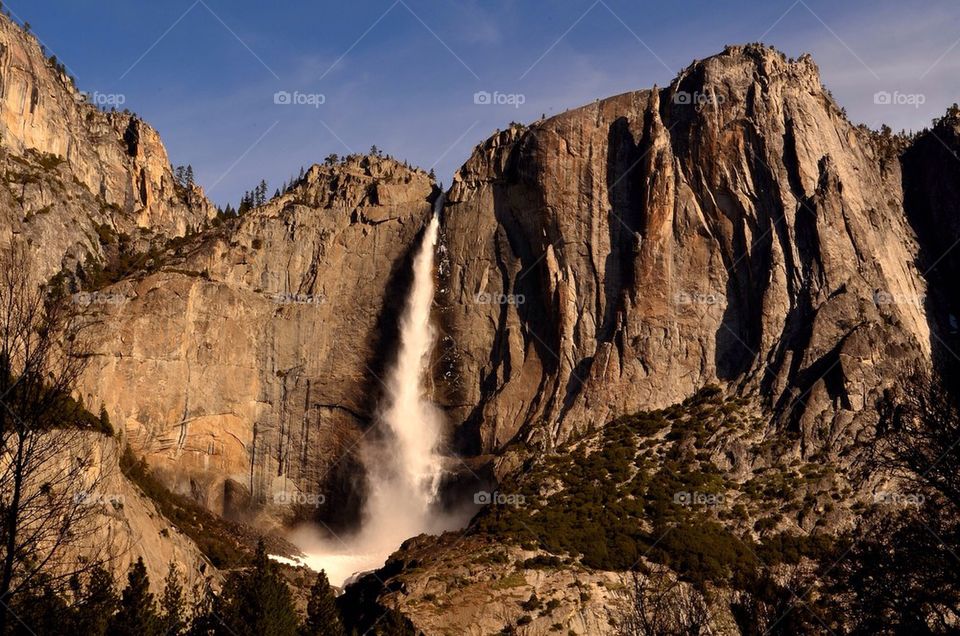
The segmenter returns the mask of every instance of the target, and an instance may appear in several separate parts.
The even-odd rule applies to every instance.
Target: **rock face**
[[[153,591],[159,594],[170,563],[176,563],[188,594],[192,594],[194,587],[211,577],[214,584],[219,584],[219,575],[193,541],[161,514],[157,506],[123,475],[119,466],[121,449],[116,439],[91,432],[80,432],[71,436],[72,444],[49,458],[44,469],[69,473],[78,462],[84,463],[88,467],[79,476],[84,483],[68,485],[76,488],[74,497],[82,497],[79,505],[91,507],[91,511],[73,515],[77,521],[75,537],[57,557],[58,561],[69,564],[80,558],[94,556],[120,580],[138,558],[143,558]]]
[[[960,361],[954,352],[960,350],[960,256],[956,248],[960,239],[960,154],[960,111],[954,106],[932,129],[922,132],[902,154],[902,162],[905,211],[920,240],[921,247],[918,262],[928,281],[929,294],[924,300],[923,305],[934,326],[931,332],[931,343],[937,365],[943,369],[943,377],[949,382],[955,382],[958,377],[957,366]]]
[[[677,402],[708,382],[717,382],[742,391],[758,391],[780,425],[800,432],[800,453],[839,452],[871,424],[873,401],[905,362],[929,358],[931,337],[923,305],[926,283],[914,263],[919,245],[903,210],[900,164],[883,136],[852,126],[821,84],[816,67],[808,57],[794,61],[767,47],[732,47],[683,71],[668,87],[615,96],[535,124],[502,132],[480,145],[455,178],[442,219],[449,262],[444,322],[457,368],[445,385],[447,407],[465,422],[464,446],[474,451],[496,451],[521,432],[549,446],[621,414]]]
[[[349,626],[359,633],[366,631],[388,611],[397,608],[411,621],[419,633],[476,636],[504,633],[517,633],[539,636],[555,634],[584,634],[597,635],[617,633],[611,623],[623,601],[622,591],[626,578],[622,573],[591,570],[575,564],[565,567],[514,567],[513,563],[548,555],[476,537],[461,537],[451,533],[438,538],[422,536],[407,541],[402,551],[366,582],[376,589],[381,579],[390,592],[377,597],[377,606],[367,606],[358,613],[358,624]],[[362,584],[347,591],[348,608],[363,594]]]
[[[215,511],[231,513],[252,495],[257,502],[276,509],[283,518],[319,516],[329,521],[353,517],[357,484],[363,480],[354,451],[375,407],[399,309],[406,293],[405,262],[431,212],[431,201],[439,194],[428,175],[385,158],[355,157],[334,166],[314,166],[295,188],[227,225],[195,237],[166,269],[153,275],[124,281],[104,291],[123,301],[102,306],[105,329],[83,387],[90,403],[104,402],[113,422],[122,424],[135,447],[181,493],[193,496]]]
[[[853,126],[822,85],[814,63],[751,44],[696,62],[666,87],[614,96],[526,127],[515,125],[483,142],[457,174],[443,206],[436,314],[441,335],[431,370],[435,398],[447,411],[458,450],[466,456],[493,454],[499,478],[621,415],[677,403],[711,383],[756,405],[755,427],[711,458],[727,476],[746,482],[759,465],[750,452],[775,437],[778,459],[840,465],[848,449],[872,435],[878,397],[913,363],[948,363],[959,348],[960,204],[960,117],[953,111],[933,129],[909,141]],[[157,255],[149,271],[127,271],[88,299],[100,325],[80,393],[87,405],[103,405],[123,437],[169,487],[226,516],[257,514],[262,525],[316,519],[334,527],[356,521],[363,494],[358,445],[374,418],[386,366],[395,350],[396,322],[408,289],[409,261],[440,192],[428,174],[380,156],[354,157],[313,168],[290,190],[238,218],[222,220],[198,188],[177,184],[157,132],[131,114],[103,112],[88,102],[32,38],[0,16],[0,243],[21,239],[31,246],[37,279],[107,258],[105,238],[122,236]],[[510,625],[527,625],[525,633],[610,631],[607,604],[614,602],[622,577],[569,562],[562,569],[540,568],[535,551],[472,535],[461,545],[449,536],[408,542],[388,578],[392,587],[372,591],[373,603],[401,609],[425,633],[488,633]],[[193,577],[205,560],[130,483],[119,477],[110,486],[128,501],[122,509],[104,507],[102,539],[139,540],[153,581],[161,581],[167,561],[178,560]],[[80,451],[97,455],[95,466],[115,465],[116,440],[96,438]],[[503,450],[518,439],[530,457]],[[832,482],[816,493],[826,498],[840,489]],[[534,608],[533,593],[549,605]]]
[[[90,238],[97,226],[107,224],[117,232],[132,234],[139,228],[164,236],[178,236],[198,227],[217,212],[199,189],[176,186],[168,156],[157,132],[133,114],[102,111],[77,90],[63,68],[46,58],[38,42],[5,17],[0,15],[0,149],[4,158],[3,186],[0,196],[5,198],[8,190],[14,202],[4,207],[0,239],[9,240],[9,235],[21,235],[37,245],[37,272],[47,277],[60,269],[64,255],[80,261],[86,253],[99,257],[98,243]]]

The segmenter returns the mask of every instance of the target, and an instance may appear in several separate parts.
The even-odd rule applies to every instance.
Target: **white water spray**
[[[421,533],[436,533],[459,527],[463,519],[442,514],[434,508],[443,472],[442,437],[443,421],[441,412],[428,400],[424,383],[435,338],[430,316],[434,293],[434,255],[439,229],[439,214],[443,201],[441,197],[435,206],[434,214],[424,233],[422,243],[413,261],[413,283],[400,322],[400,346],[396,360],[385,381],[386,395],[377,424],[379,437],[363,444],[362,457],[367,473],[367,497],[360,532],[348,538],[317,540],[313,532],[302,529],[292,537],[308,554],[305,563],[314,570],[325,569],[331,582],[340,586],[352,574],[381,566],[387,557],[406,539]]]

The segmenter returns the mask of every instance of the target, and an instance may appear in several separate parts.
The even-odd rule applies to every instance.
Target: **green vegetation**
[[[229,572],[219,596],[207,585],[198,591],[200,597],[190,604],[183,592],[183,584],[177,568],[171,564],[158,600],[149,589],[150,583],[143,560],[139,558],[129,569],[126,586],[118,596],[112,574],[98,566],[73,576],[66,590],[57,589],[49,579],[28,595],[19,596],[12,610],[19,619],[9,633],[36,636],[58,636],[62,634],[83,634],[87,636],[278,636],[344,636],[345,632],[332,590],[323,573],[318,576],[311,592],[303,622],[294,604],[291,592],[277,565],[268,558],[264,543],[259,541],[250,567]]]
[[[289,589],[280,575],[278,565],[268,559],[263,541],[257,545],[252,567],[247,570],[232,572],[225,582],[222,596],[218,599],[216,615],[228,632],[236,636],[296,636],[299,624]]]
[[[55,169],[66,161],[63,157],[50,153],[42,152],[38,152],[39,157],[38,162],[41,167],[47,171],[51,171]]]
[[[317,576],[311,591],[307,606],[307,617],[300,630],[301,636],[340,636],[345,634],[339,612],[336,606],[334,592],[330,585],[325,572],[321,571]]]
[[[160,271],[171,271],[202,278],[209,278],[208,272],[164,267],[174,258],[183,255],[189,247],[195,244],[197,232],[189,230],[185,235],[160,241],[148,235],[136,239],[125,233],[119,233],[109,224],[103,223],[95,227],[96,239],[99,243],[103,254],[101,258],[88,253],[83,263],[78,263],[73,270],[64,269],[51,279],[50,285],[71,292],[95,292],[133,275],[154,273]]]
[[[156,608],[153,594],[149,590],[149,580],[142,558],[138,558],[137,562],[132,566],[128,575],[128,583],[121,596],[118,612],[113,616],[109,624],[108,631],[111,635],[122,636],[158,636],[161,625],[161,620]]]
[[[28,399],[42,401],[45,407],[36,424],[40,430],[67,429],[79,429],[97,432],[112,437],[114,432],[105,408],[101,406],[99,417],[86,409],[85,405],[57,388],[48,386],[34,387],[29,390],[38,390],[38,395],[21,395],[21,392],[26,391],[25,384],[18,381],[18,376],[10,373],[4,385],[10,387],[5,399],[8,404],[19,404]]]
[[[801,555],[819,554],[829,546],[826,539],[774,534],[758,543],[746,532],[735,532],[724,519],[749,518],[745,506],[734,509],[733,500],[740,484],[729,482],[711,460],[711,441],[720,432],[746,428],[750,419],[743,414],[744,401],[725,399],[717,387],[707,387],[686,401],[670,408],[618,418],[595,433],[573,442],[556,454],[529,464],[519,480],[501,484],[501,491],[522,496],[523,506],[489,506],[479,515],[474,531],[506,538],[529,548],[540,548],[554,555],[570,555],[589,568],[624,571],[641,567],[643,558],[669,566],[686,581],[702,587],[708,583],[747,586],[761,565],[798,561]],[[564,561],[558,556],[540,556],[517,564],[525,568],[560,566]],[[747,495],[766,488],[770,496],[779,497],[784,486],[775,480],[771,484],[748,482]],[[716,505],[691,505],[687,498],[693,493]]]
[[[97,291],[134,273],[143,272],[151,273],[158,270],[163,263],[164,250],[152,244],[145,252],[137,251],[131,237],[124,233],[117,234],[108,225],[101,225],[97,229],[101,244],[107,257],[103,263],[89,255],[83,265],[78,264],[75,273],[75,279],[78,289],[85,291]]]

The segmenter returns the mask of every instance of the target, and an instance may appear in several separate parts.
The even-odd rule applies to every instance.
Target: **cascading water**
[[[424,233],[422,243],[413,261],[413,282],[400,322],[400,344],[396,360],[385,381],[386,394],[377,423],[376,437],[365,438],[361,455],[366,469],[368,497],[364,506],[361,530],[355,535],[341,539],[312,540],[303,530],[292,537],[308,554],[304,562],[314,570],[325,569],[332,583],[339,586],[352,574],[378,567],[406,539],[421,533],[435,533],[459,527],[464,520],[440,513],[434,507],[443,473],[442,436],[442,415],[427,397],[424,382],[435,337],[430,315],[434,294],[434,256],[439,230],[439,213],[444,201],[442,196],[435,205],[434,214]]]
[[[424,234],[422,245],[413,262],[413,285],[400,324],[401,341],[397,359],[386,380],[387,402],[381,420],[383,426],[381,438],[364,449],[364,462],[368,471],[369,497],[365,513],[365,524],[376,525],[379,517],[386,515],[391,526],[396,527],[398,522],[410,530],[422,529],[428,519],[430,506],[436,496],[442,471],[442,457],[439,452],[442,419],[437,410],[424,394],[423,379],[434,341],[434,330],[430,323],[430,311],[434,294],[433,263],[439,223],[435,213]]]

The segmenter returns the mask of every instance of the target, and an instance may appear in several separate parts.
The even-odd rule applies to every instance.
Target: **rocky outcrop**
[[[164,236],[181,236],[217,213],[198,187],[181,187],[175,183],[168,155],[156,131],[130,112],[105,112],[91,102],[109,98],[115,103],[120,96],[81,93],[55,60],[47,59],[38,42],[5,16],[0,16],[0,151],[4,163],[3,182],[16,202],[2,207],[9,216],[0,227],[0,240],[15,233],[39,245],[37,270],[46,277],[88,253],[95,258],[100,255],[97,242],[89,238],[100,225],[106,224],[119,233],[134,234],[139,228]],[[36,216],[44,216],[44,221],[30,223]]]
[[[829,538],[840,534],[895,486],[889,475],[852,460],[856,446],[874,439],[881,397],[914,366],[935,367],[955,390],[960,347],[960,223],[960,110],[954,107],[930,129],[908,138],[852,125],[821,84],[811,59],[789,60],[773,49],[736,46],[687,68],[670,86],[616,96],[531,125],[501,131],[479,146],[456,176],[443,213],[443,253],[438,318],[445,335],[435,376],[439,396],[460,427],[460,448],[470,454],[492,454],[503,491],[519,497],[521,513],[485,532],[484,518],[509,519],[504,506],[488,505],[461,535],[408,540],[383,568],[346,591],[360,620],[396,607],[423,633],[608,633],[625,577],[606,568],[631,569],[659,549],[681,555],[719,549],[701,531],[711,522],[738,541],[760,545],[776,536]],[[686,486],[709,474],[722,475],[720,511],[689,510]],[[620,453],[673,488],[655,489],[638,476],[621,481],[595,468],[603,456],[615,464]],[[724,582],[714,591],[710,622],[719,633],[736,633],[732,589]],[[618,556],[636,546],[640,559],[580,567],[596,547]],[[704,384],[709,394],[729,397],[703,413],[683,414]],[[621,542],[594,523],[603,510],[629,538]],[[692,514],[683,525],[678,515],[654,530],[659,510]],[[533,529],[556,553],[545,555],[523,551],[537,546]],[[622,416],[683,401],[659,414]],[[639,425],[626,445],[619,427]],[[728,426],[708,423],[717,414],[733,418]],[[560,545],[582,529],[582,544]],[[678,417],[678,428],[658,419]],[[599,454],[577,455],[577,445]]]
[[[209,579],[218,585],[220,576],[193,541],[161,514],[155,503],[125,477],[120,468],[120,446],[115,439],[91,432],[68,433],[73,443],[48,458],[43,470],[79,475],[81,483],[63,484],[73,489],[72,501],[83,511],[69,510],[74,524],[73,538],[57,555],[57,563],[71,564],[79,560],[94,558],[112,572],[117,580],[122,580],[131,565],[139,558],[143,558],[153,590],[160,594],[170,563],[177,564],[187,594],[192,595],[197,586]],[[74,467],[80,463],[86,469],[79,474]],[[37,474],[38,479],[45,475],[42,471]]]
[[[506,633],[518,633],[536,636],[555,634],[617,634],[613,621],[621,611],[625,576],[621,573],[590,570],[576,564],[554,565],[548,555],[472,536],[465,537],[451,533],[436,538],[423,536],[412,539],[381,569],[347,590],[343,606],[356,623],[349,626],[362,634],[374,624],[382,624],[384,615],[397,608],[422,634],[460,634],[472,636]],[[538,556],[552,565],[524,567],[523,562],[535,562]],[[390,591],[376,597],[381,587]]]
[[[500,449],[520,432],[549,446],[620,414],[677,402],[708,382],[718,382],[740,391],[758,391],[782,428],[798,431],[800,453],[839,452],[873,422],[872,404],[903,363],[930,356],[930,333],[922,301],[927,284],[914,262],[919,246],[903,211],[900,166],[876,133],[852,126],[821,84],[815,64],[807,57],[791,61],[772,48],[732,47],[683,71],[668,87],[615,96],[526,127],[512,127],[481,144],[455,178],[442,219],[449,260],[444,320],[457,370],[445,384],[448,408],[466,423],[463,445],[474,452]]]
[[[406,290],[404,263],[431,212],[431,201],[439,194],[428,175],[383,157],[354,157],[336,165],[314,166],[295,188],[222,227],[194,237],[162,271],[122,282],[102,292],[119,301],[100,305],[105,327],[83,385],[89,403],[104,402],[113,422],[121,424],[135,447],[179,493],[191,495],[215,511],[233,515],[253,497],[283,518],[318,517],[330,522],[354,518],[362,476],[356,455],[357,444],[375,408],[399,310]]]

